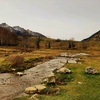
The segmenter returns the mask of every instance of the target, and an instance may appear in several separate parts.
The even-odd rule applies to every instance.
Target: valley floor
[[[67,82],[67,85],[59,85],[57,86],[61,88],[60,94],[56,95],[41,95],[37,98],[39,98],[39,100],[100,100],[100,88],[99,90],[100,84],[100,74],[94,75],[89,74],[85,74],[85,68],[90,66],[96,69],[100,72],[100,52],[98,51],[85,51],[87,53],[91,54],[89,55],[91,56],[86,56],[80,57],[82,62],[83,63],[76,63],[72,64],[68,63],[66,65],[67,59],[65,58],[56,58],[38,65],[25,71],[25,75],[20,77],[21,76],[17,76],[13,73],[1,73],[0,76],[0,100],[11,100],[18,95],[24,92],[25,88],[32,85],[37,84],[39,84],[42,79],[48,75],[54,70],[59,67],[59,68],[63,66],[68,68],[72,70],[72,73],[68,75],[73,79],[69,82]],[[0,51],[0,62],[4,61],[8,56],[3,56],[3,54],[9,54],[9,56],[20,54],[20,55],[25,56],[25,60],[29,59],[33,57],[37,58],[38,57],[48,56],[48,55],[52,56],[56,56],[62,52],[68,52],[74,54],[78,52],[84,52],[84,51],[78,51],[54,50],[35,50],[30,53],[19,53],[19,51],[15,49],[9,48],[1,48]],[[28,100],[23,97],[21,98],[17,98],[13,100]]]

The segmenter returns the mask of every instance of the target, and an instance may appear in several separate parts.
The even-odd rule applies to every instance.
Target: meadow
[[[8,59],[14,56],[19,55],[24,57],[24,65],[26,66],[26,62],[28,63],[27,65],[30,64],[35,60],[35,62],[37,58],[40,58],[45,59],[40,61],[42,63],[49,60],[54,58],[54,57],[59,55],[60,53],[65,52],[74,53],[72,54],[79,52],[83,52],[91,54],[88,56],[84,56],[80,57],[82,62],[81,64],[72,64],[66,63],[64,67],[66,67],[72,70],[72,72],[71,74],[67,74],[67,77],[71,78],[69,82],[68,80],[66,85],[58,85],[56,86],[61,88],[60,93],[57,95],[39,95],[38,99],[41,100],[100,100],[100,88],[99,90],[100,84],[100,75],[99,73],[95,75],[90,74],[86,74],[84,70],[85,70],[85,68],[90,66],[96,69],[100,72],[100,52],[97,50],[91,50],[93,51],[88,50],[82,51],[84,50],[59,50],[47,49],[33,50],[30,52],[21,52],[19,48],[9,47],[3,47],[1,48],[0,49],[0,68],[1,74],[2,72],[1,70],[6,70],[3,72],[12,72],[11,70],[11,66],[10,68],[6,68],[8,67]],[[17,98],[13,100],[27,100],[28,97],[20,97],[22,98]],[[31,66],[29,65],[29,67],[32,67],[33,65]],[[24,67],[23,70],[25,69]],[[2,66],[3,64],[3,68]],[[14,68],[16,68],[15,66]]]
[[[36,48],[36,50],[31,48],[32,49],[27,49],[27,52],[25,49],[25,51],[22,49],[18,47],[4,47],[6,46],[0,48],[0,71],[1,73],[8,72],[12,72],[13,67],[15,69],[17,70],[15,71],[23,71],[29,68],[36,66],[36,65],[44,62],[54,58],[54,57],[59,55],[62,51],[65,51],[63,50],[55,50],[45,49],[41,49],[37,50]],[[22,60],[23,58],[23,62]]]
[[[67,64],[64,66],[72,70],[72,73],[70,75],[68,73],[68,77],[69,76],[72,78],[72,81],[68,82],[67,81],[67,85],[59,86],[61,89],[61,91],[59,95],[53,96],[47,96],[41,95],[39,98],[39,100],[100,100],[100,88],[99,90],[100,84],[100,74],[93,75],[91,74],[86,74],[85,72],[85,68],[89,66],[90,66],[96,69],[100,72],[100,56],[99,54],[98,56],[96,51],[95,54],[91,56],[85,57],[80,58],[84,61],[83,62],[82,64]]]
[[[65,85],[58,85],[59,88],[60,86],[61,92],[60,90],[60,94],[56,95],[39,95],[38,99],[41,100],[100,100],[100,88],[99,90],[100,84],[100,73],[96,74],[97,75],[87,74],[85,72],[85,68],[90,66],[96,69],[100,72],[100,52],[98,51],[92,51],[88,50],[86,51],[85,52],[90,54],[90,56],[85,56],[81,57],[82,63],[83,64],[67,64],[63,67],[66,67],[72,70],[72,73],[67,76],[71,78],[69,82],[67,80],[67,84]],[[18,98],[14,100],[27,100],[28,97],[21,97],[23,98]],[[65,52],[70,52],[74,53],[79,52],[84,52],[84,51],[67,51]],[[58,54],[60,53],[59,51]],[[61,52],[63,52],[62,50]],[[53,50],[52,51],[53,53]]]

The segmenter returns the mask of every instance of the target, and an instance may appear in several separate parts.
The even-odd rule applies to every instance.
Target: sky
[[[79,41],[90,36],[96,32],[100,30],[100,0],[0,0],[0,23],[6,23],[11,26],[18,26],[22,27],[26,29],[29,29],[36,32],[39,32],[46,36],[52,38],[65,39],[69,40],[68,39],[74,38],[74,39]]]

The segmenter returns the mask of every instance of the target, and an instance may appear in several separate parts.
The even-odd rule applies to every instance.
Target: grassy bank
[[[65,52],[65,50],[59,50],[43,49],[35,50],[31,48],[28,48],[28,51],[22,51],[22,49],[18,47],[1,47],[0,50],[0,73],[8,72],[12,72],[12,69],[16,69],[16,71],[22,71],[28,69],[37,65],[38,64],[42,63],[51,59],[55,57],[56,56],[58,56],[61,52]]]
[[[65,67],[69,68],[74,72],[70,75],[73,76],[74,76],[72,81],[67,83],[67,85],[59,86],[61,89],[61,91],[59,95],[53,96],[47,96],[41,95],[39,98],[39,100],[100,100],[100,88],[99,90],[100,84],[100,74],[94,75],[86,74],[84,73],[84,69],[89,66],[93,66],[95,68],[100,72],[100,61],[99,63],[100,57],[95,57],[91,56],[93,57],[85,57],[81,58],[85,61],[84,62],[83,64],[66,64]]]

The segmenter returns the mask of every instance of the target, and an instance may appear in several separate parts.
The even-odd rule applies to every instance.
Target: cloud
[[[99,21],[100,17],[99,8],[100,0],[60,0],[1,0],[0,3],[0,23],[5,22],[13,26],[18,25],[25,28],[31,29],[31,30],[40,32],[45,35],[48,36],[56,38],[59,38],[66,39],[74,37],[76,40],[80,40],[91,35],[100,29],[100,23]]]

